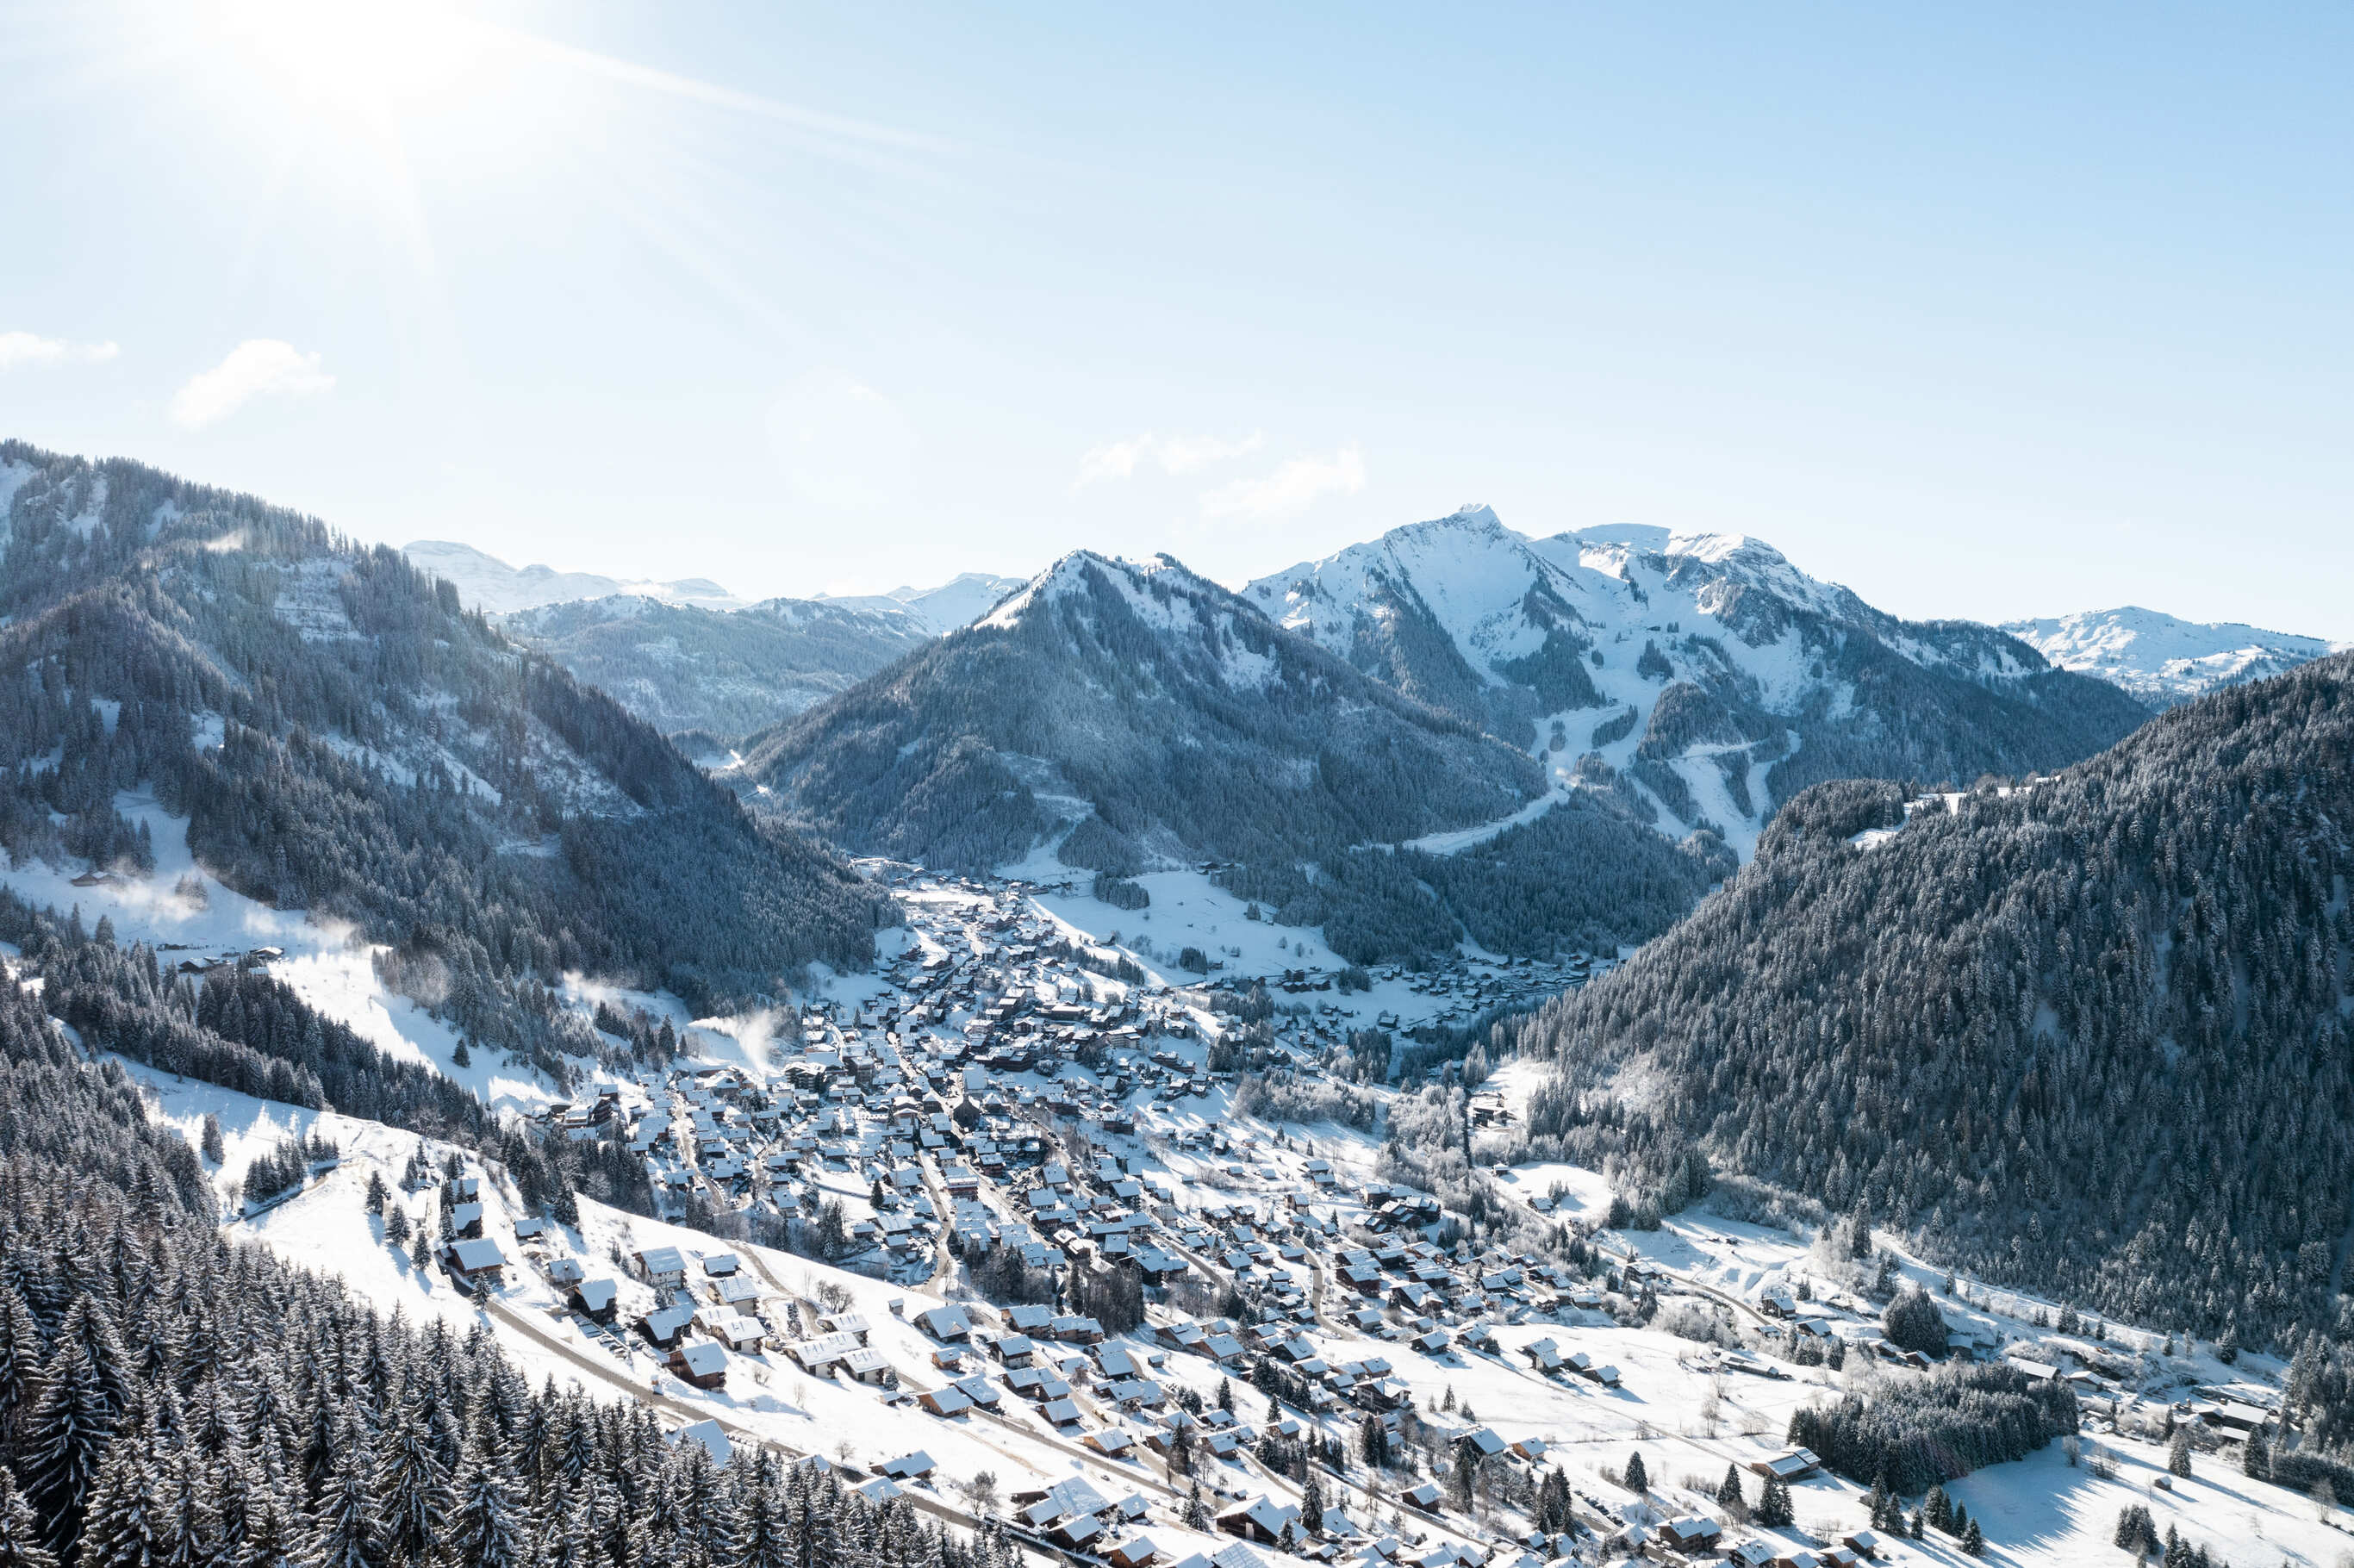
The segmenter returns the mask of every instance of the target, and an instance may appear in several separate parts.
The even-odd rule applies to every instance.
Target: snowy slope
[[[412,541],[402,551],[417,567],[453,582],[466,605],[494,614],[510,613],[546,605],[624,594],[715,609],[735,609],[743,602],[709,579],[694,578],[667,582],[627,582],[593,573],[559,571],[541,564],[516,568],[469,545],[453,541]]]
[[[2115,740],[2133,726],[2139,711],[2082,678],[2054,675],[2036,651],[1994,629],[1967,622],[1904,623],[1801,571],[1766,543],[1738,534],[1677,535],[1658,527],[1608,524],[1534,539],[1507,529],[1490,507],[1474,504],[1248,584],[1245,599],[1376,677],[1546,758],[1556,789],[1606,792],[1673,833],[1710,824],[1745,855],[1778,800],[1821,778],[1862,773],[1964,777],[2060,766]]]
[[[2225,685],[2268,677],[2332,652],[2332,645],[2319,639],[2265,630],[2242,623],[2199,623],[2132,605],[2106,610],[2006,622],[2001,628],[2036,649],[2056,666],[2108,680],[2155,708],[2169,707]]]
[[[819,602],[854,609],[899,609],[916,617],[936,635],[971,624],[990,610],[1001,599],[1023,585],[1023,580],[981,573],[964,573],[940,586],[921,589],[904,586],[883,595],[861,596],[817,595]]]

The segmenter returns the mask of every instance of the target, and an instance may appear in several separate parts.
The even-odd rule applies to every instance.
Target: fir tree
[[[62,1558],[80,1531],[82,1514],[107,1448],[112,1424],[105,1395],[80,1340],[64,1339],[45,1371],[43,1392],[27,1417],[18,1440],[19,1469],[27,1499],[42,1521],[45,1543]]]
[[[15,1479],[5,1466],[0,1466],[0,1568],[57,1568],[57,1559],[43,1543],[37,1520],[16,1487]]]
[[[319,1568],[386,1568],[389,1560],[376,1517],[366,1449],[355,1425],[343,1433],[344,1457],[325,1487],[319,1510],[316,1552]]]
[[[1715,1499],[1720,1505],[1731,1508],[1745,1507],[1746,1500],[1737,1464],[1729,1463],[1725,1475],[1715,1494]]]
[[[374,1510],[383,1550],[390,1562],[422,1566],[435,1554],[452,1499],[447,1475],[417,1411],[405,1408],[389,1433],[372,1478]]]
[[[80,1539],[79,1568],[163,1568],[171,1531],[169,1500],[158,1469],[141,1450],[143,1445],[125,1441],[110,1448],[88,1502],[87,1518]]]
[[[2191,1449],[2189,1427],[2177,1428],[2169,1444],[2168,1464],[2168,1473],[2177,1478],[2189,1478],[2191,1474]]]
[[[1985,1542],[1982,1531],[1977,1520],[1971,1519],[1966,1524],[1960,1538],[1960,1549],[1966,1555],[1976,1557],[1983,1555],[1985,1549]]]
[[[1639,1451],[1631,1453],[1624,1475],[1624,1484],[1627,1489],[1639,1495],[1649,1494],[1649,1489],[1646,1468]]]
[[[522,1568],[531,1552],[526,1519],[513,1490],[511,1480],[494,1462],[478,1457],[463,1480],[455,1510],[451,1519],[445,1558],[451,1568]]]

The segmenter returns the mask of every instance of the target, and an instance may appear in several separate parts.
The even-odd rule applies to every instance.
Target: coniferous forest
[[[2347,892],[2354,862],[2354,658],[2338,656],[2167,713],[2111,750],[2048,779],[1926,800],[1911,811],[1895,786],[1850,781],[1817,786],[1783,809],[1749,868],[1722,895],[1609,979],[1549,1004],[1522,1037],[1557,1073],[1531,1107],[1533,1145],[1602,1166],[1670,1211],[1694,1194],[1711,1163],[1748,1172],[1914,1239],[1932,1257],[2137,1321],[2276,1341],[2354,1335],[2341,1265],[2354,1202],[2354,1047],[2347,1003],[2354,932]],[[1614,1090],[1640,1078],[1640,1102]]]

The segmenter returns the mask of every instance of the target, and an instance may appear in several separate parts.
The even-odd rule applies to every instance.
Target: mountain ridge
[[[2003,622],[2002,629],[2039,650],[2056,665],[2106,679],[2158,711],[2232,683],[2268,677],[2344,647],[2320,639],[2268,630],[2239,622],[2196,622],[2130,604],[2110,609]]]
[[[1557,789],[1615,793],[1679,832],[1709,827],[1745,852],[1779,801],[1822,777],[1861,774],[1928,779],[2033,771],[2069,763],[2126,735],[2147,713],[2105,683],[2052,669],[2037,651],[1997,630],[1969,621],[1904,621],[1872,608],[1847,588],[1809,577],[1768,543],[1743,534],[1681,534],[1646,524],[1609,524],[1534,538],[1506,528],[1490,507],[1471,505],[1256,580],[1242,591],[1253,604],[1366,672],[1542,758]]]

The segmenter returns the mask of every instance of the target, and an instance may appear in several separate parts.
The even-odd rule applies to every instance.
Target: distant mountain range
[[[900,588],[884,595],[742,600],[706,578],[641,583],[535,566],[517,568],[461,543],[426,541],[407,546],[403,553],[419,567],[451,581],[463,603],[500,618],[509,632],[615,696],[632,712],[680,740],[701,762],[725,762],[733,741],[771,726],[878,670],[924,641],[976,620],[1021,581],[970,572],[932,588]]]
[[[815,601],[844,608],[886,611],[896,609],[914,616],[937,636],[977,621],[1004,598],[1023,586],[1023,579],[998,577],[981,573],[964,573],[939,586],[927,589],[901,587],[883,595],[866,596],[819,595]]]
[[[2319,639],[2265,630],[2240,623],[2198,623],[2129,605],[2110,610],[2005,622],[2001,629],[2034,647],[2054,665],[2108,680],[2158,710],[2232,683],[2268,677],[2331,652],[2332,645]]]
[[[881,609],[854,607],[851,602],[779,599],[721,612],[631,594],[547,605],[502,618],[506,630],[612,694],[634,713],[674,737],[699,760],[725,758],[729,742],[769,726],[875,673],[937,635],[928,622],[893,602]]]
[[[1822,778],[1864,776],[1966,782],[1984,773],[2019,774],[2063,766],[2122,737],[2147,715],[2106,683],[2052,668],[2038,652],[1998,630],[1968,621],[1905,622],[1872,608],[1848,589],[1810,578],[1764,542],[1738,535],[1680,535],[1651,526],[1603,526],[1533,539],[1511,531],[1485,506],[1471,506],[1250,583],[1243,596],[1279,622],[1398,689],[1543,757],[1554,788],[1608,793],[1674,832],[1711,827],[1745,849],[1780,801]]]
[[[707,578],[688,578],[670,582],[626,581],[593,573],[561,571],[540,564],[517,568],[467,544],[429,540],[410,543],[401,551],[416,567],[452,583],[464,605],[496,616],[559,603],[600,599],[622,594],[714,610],[733,609],[744,602]]]

